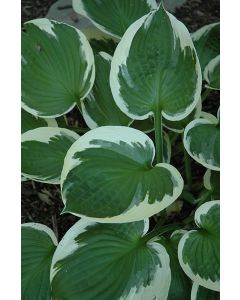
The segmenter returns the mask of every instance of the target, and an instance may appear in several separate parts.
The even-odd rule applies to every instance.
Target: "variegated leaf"
[[[56,117],[65,114],[71,110],[80,99],[84,99],[91,89],[93,85],[95,74],[94,59],[92,50],[85,36],[77,29],[66,24],[46,19],[37,19],[26,23],[22,38],[22,107],[27,111],[35,116],[48,117]]]
[[[43,182],[55,184],[60,184],[60,177],[63,165],[65,155],[72,144],[79,138],[78,134],[74,132],[64,128],[52,127],[41,127],[25,132],[22,136],[22,141],[21,145],[22,149],[22,175],[33,180]]]
[[[116,37],[120,38],[131,24],[138,19],[149,12],[152,9],[156,9],[157,5],[155,0],[95,0],[73,0],[73,7],[76,12],[89,18],[99,29]]]
[[[51,271],[51,284],[53,292],[53,299],[86,300],[94,299],[101,300],[166,300],[170,284],[171,279],[168,254],[163,246],[155,242],[144,242],[142,240],[148,229],[148,220],[125,224],[99,224],[84,220],[80,220],[66,233],[59,245],[53,257]]]
[[[126,127],[116,126],[104,126],[90,131],[84,135],[72,145],[67,154],[64,163],[61,179],[62,198],[65,205],[64,211],[72,213],[78,216],[82,216],[90,218],[99,222],[114,222],[118,223],[136,221],[141,220],[154,214],[162,210],[174,202],[181,193],[183,186],[183,181],[181,176],[177,170],[169,164],[161,163],[154,166],[152,165],[155,154],[155,149],[152,140],[145,134],[135,129]]]
[[[215,291],[219,291],[220,271],[220,201],[210,201],[203,204],[195,211],[195,222],[198,227],[197,229],[188,232],[184,234],[179,243],[178,250],[178,255],[180,264],[186,274],[195,282],[202,286]]]
[[[200,97],[202,81],[201,69],[191,37],[185,26],[161,6],[158,9],[141,18],[131,25],[126,32],[117,47],[113,57],[110,75],[110,85],[116,103],[122,111],[132,119],[142,120],[146,119],[151,115],[158,115],[162,113],[163,117],[169,120],[176,121],[183,119],[192,112]]]

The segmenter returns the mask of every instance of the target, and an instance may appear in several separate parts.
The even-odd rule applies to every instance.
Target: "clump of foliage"
[[[73,0],[73,7],[78,13],[86,16],[101,30],[115,38],[89,41],[81,31],[66,24],[46,19],[38,19],[25,23],[22,40],[22,177],[50,184],[59,184],[64,205],[63,213],[70,213],[81,218],[65,235],[59,243],[51,229],[42,224],[28,223],[22,225],[22,299],[108,300],[119,299],[131,300],[198,299],[219,299],[219,179],[220,161],[219,157],[220,117],[202,111],[202,102],[211,89],[219,89],[219,24],[209,24],[191,35],[183,24],[153,0],[91,0]],[[70,127],[65,117],[76,106],[89,128]],[[193,160],[205,167],[206,171],[202,182],[195,182],[190,171]],[[176,150],[184,157],[183,168],[172,166],[171,161]],[[187,203],[191,209],[188,217],[181,218],[181,211],[176,204]],[[169,218],[169,211],[175,211],[179,216],[177,223]],[[149,217],[157,222],[153,230],[149,230]],[[182,142],[176,143],[177,137]]]

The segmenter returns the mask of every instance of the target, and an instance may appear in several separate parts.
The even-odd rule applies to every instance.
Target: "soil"
[[[53,229],[59,239],[63,236],[66,231],[79,219],[71,214],[61,214],[63,207],[60,194],[59,186],[55,185],[46,184],[30,181],[22,182],[22,223],[31,222],[36,222],[44,224]],[[220,21],[219,14],[220,9],[219,0],[211,0],[207,1],[201,0],[189,0],[181,7],[177,9],[174,15],[184,23],[188,28],[190,33],[207,24]],[[47,14],[49,8],[57,0],[22,0],[22,24],[27,21],[33,19],[43,17]],[[220,95],[218,91],[212,91],[203,104],[203,110],[212,113],[216,115],[220,100]],[[87,127],[77,109],[76,109],[67,115],[69,125],[76,126]],[[195,182],[201,182],[204,173],[206,169],[192,161],[193,178]],[[182,153],[174,157],[171,163],[179,169],[182,174],[181,168],[183,161]],[[181,217],[186,217],[191,210],[191,206],[184,202],[181,212]],[[177,216],[173,214],[168,221],[179,221]],[[151,228],[155,223],[155,218],[150,219]],[[177,149],[180,142],[179,138],[175,144]]]

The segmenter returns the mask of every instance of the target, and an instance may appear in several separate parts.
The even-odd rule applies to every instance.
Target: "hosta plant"
[[[89,41],[80,30],[66,24],[46,19],[38,19],[26,22],[22,38],[22,175],[25,179],[56,185],[60,190],[64,208],[62,213],[70,213],[81,219],[66,232],[62,240],[58,241],[53,231],[44,225],[36,223],[22,224],[22,299],[89,300],[112,300],[219,299],[219,181],[220,159],[219,152],[220,118],[202,110],[202,102],[213,89],[219,89],[219,24],[210,24],[191,34],[183,24],[153,0],[130,1],[126,0],[73,0],[73,6],[76,12],[87,17],[99,28],[115,39]],[[69,124],[69,113],[74,109],[80,116],[82,126]],[[205,169],[197,179],[192,174],[196,168]],[[175,158],[180,155],[180,162]]]

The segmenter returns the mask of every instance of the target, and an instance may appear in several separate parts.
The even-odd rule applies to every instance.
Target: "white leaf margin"
[[[130,290],[129,293],[123,297],[120,297],[119,300],[141,300],[150,299],[163,300],[167,300],[169,290],[171,281],[170,259],[168,254],[166,250],[163,246],[159,244],[154,242],[148,241],[147,244],[148,247],[154,249],[158,256],[162,266],[158,268],[153,279],[152,284],[146,287],[145,286],[141,286],[137,293],[137,289],[134,285]],[[75,241],[76,237],[83,233],[87,231],[87,228],[93,226],[98,223],[83,219],[77,222],[69,229],[60,242],[53,256],[52,262],[50,270],[50,282],[52,283],[53,280],[61,268],[54,268],[54,266],[57,262],[66,258],[71,255],[75,252],[80,248],[86,246],[85,242],[78,243]],[[149,226],[149,219],[143,219],[144,227],[142,237],[148,232]],[[164,278],[165,280],[159,280],[159,278]]]
[[[203,157],[201,153],[198,155],[192,152],[190,148],[191,138],[188,134],[191,129],[195,127],[207,124],[213,125],[217,125],[215,124],[209,120],[205,119],[201,118],[203,119],[196,119],[190,122],[185,128],[183,138],[183,143],[186,150],[191,157],[199,163],[205,167],[212,170],[216,171],[220,171],[220,167],[215,166],[215,162],[212,159],[208,160],[207,160]]]
[[[112,61],[110,75],[110,85],[114,99],[117,105],[122,111],[124,113],[132,119],[139,120],[144,120],[151,116],[155,114],[152,111],[142,116],[135,114],[130,113],[128,109],[128,105],[121,96],[120,91],[121,88],[118,79],[118,75],[121,67],[126,65],[127,60],[129,52],[130,52],[131,44],[135,35],[142,25],[144,24],[145,27],[149,26],[154,13],[157,11],[155,10],[135,21],[132,25],[131,24],[123,36],[116,49]],[[187,107],[183,113],[180,113],[174,116],[169,115],[164,112],[162,114],[164,118],[170,121],[178,121],[183,119],[190,114],[197,104],[201,95],[202,79],[202,73],[199,60],[190,35],[186,27],[183,23],[179,21],[171,14],[166,11],[173,28],[175,35],[174,34],[175,40],[181,36],[180,43],[183,53],[185,46],[190,46],[194,52],[196,56],[196,71],[198,76],[194,98],[193,102]],[[165,10],[161,3],[158,9],[162,8]]]
[[[213,73],[215,69],[220,63],[220,55],[217,56],[210,61],[206,66],[204,70],[204,79],[205,79],[207,83],[206,86],[205,84],[206,88],[214,90],[219,90],[219,88],[215,88],[211,86],[211,82],[210,77],[212,73]]]
[[[56,136],[60,136],[63,133],[77,140],[81,137],[76,133],[75,132],[65,128],[55,127],[39,127],[34,129],[27,131],[21,135],[21,145],[25,142],[32,141],[36,141],[42,143],[49,144],[50,139]],[[31,179],[35,181],[52,184],[60,184],[60,179],[58,178],[54,178],[50,180],[47,180],[42,177],[37,176],[21,172],[21,175],[27,179]]]
[[[179,262],[183,270],[190,279],[200,285],[206,288],[216,291],[220,291],[220,281],[213,281],[210,279],[204,279],[198,274],[194,274],[194,273],[189,265],[190,264],[185,264],[183,261],[183,251],[185,244],[185,243],[191,236],[191,234],[197,232],[197,230],[191,230],[184,234],[180,240],[178,247],[178,256]],[[200,228],[201,224],[201,216],[206,215],[211,208],[216,205],[220,205],[220,201],[218,200],[212,200],[214,201],[209,201],[203,204],[196,210],[194,219],[197,226]]]
[[[47,19],[48,18],[40,18],[26,22],[26,24],[31,24],[37,27],[41,30],[46,32],[54,38],[57,39],[57,37],[51,28],[54,28],[54,24],[58,24],[69,27],[76,31],[79,37],[79,41],[87,63],[87,68],[85,71],[85,75],[83,80],[86,82],[86,79],[91,71],[90,83],[89,88],[86,92],[82,97],[81,100],[85,98],[88,95],[92,88],[95,80],[95,74],[96,70],[95,69],[94,56],[93,51],[86,37],[80,30],[75,27],[65,23]],[[50,118],[54,118],[62,116],[70,112],[77,104],[77,102],[73,102],[71,106],[63,112],[57,114],[45,115],[31,107],[26,104],[22,98],[21,102],[21,106],[24,110],[33,115],[37,117],[46,118],[44,119]],[[25,64],[27,64],[27,62],[22,54],[22,59]]]
[[[51,239],[54,245],[57,246],[58,244],[58,242],[55,234],[52,229],[51,229],[45,225],[38,223],[31,222],[27,223],[21,224],[21,227],[24,228],[30,228],[36,231],[43,232],[48,235]]]
[[[133,128],[121,126],[103,126],[92,130],[80,137],[69,149],[65,157],[60,183],[61,187],[62,200],[65,206],[67,201],[62,188],[69,172],[74,168],[81,164],[81,160],[73,158],[75,153],[90,148],[99,148],[99,145],[91,145],[90,143],[92,139],[101,139],[104,141],[112,142],[118,144],[122,141],[126,142],[131,146],[135,141],[144,145],[146,141],[152,147],[152,162],[155,156],[155,148],[152,141],[145,133]],[[156,201],[155,203],[151,204],[148,203],[148,193],[142,202],[137,205],[135,205],[121,214],[113,217],[101,218],[94,218],[72,212],[69,212],[73,215],[97,222],[102,223],[122,223],[138,221],[151,216],[164,209],[174,202],[180,195],[184,186],[184,182],[181,175],[176,168],[169,164],[165,163],[161,163],[154,166],[155,167],[164,168],[168,170],[172,176],[173,190],[172,196],[166,194],[161,202]],[[64,212],[68,212],[66,209]]]

